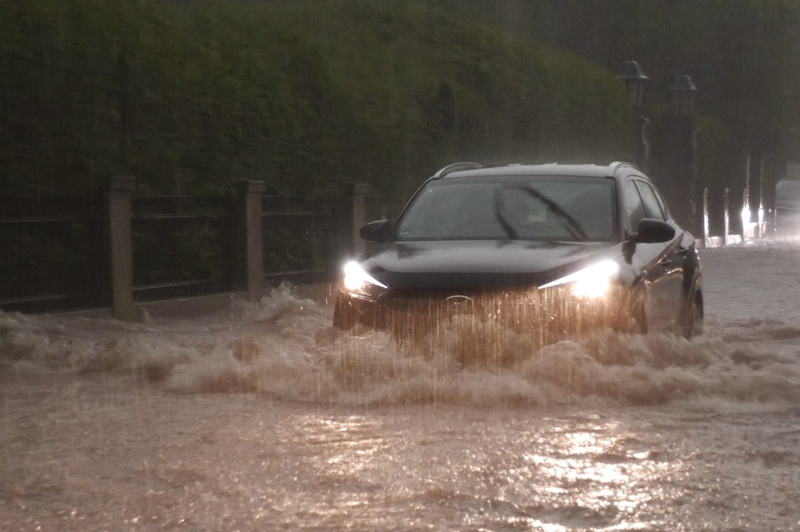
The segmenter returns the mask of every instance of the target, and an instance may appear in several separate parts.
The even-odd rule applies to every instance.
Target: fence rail
[[[165,196],[161,197],[133,197],[132,202],[133,285],[134,302],[197,295],[205,295],[230,291],[234,283],[234,266],[230,245],[235,237],[232,225],[234,210],[232,198],[214,197]]]
[[[102,242],[101,226],[102,210],[99,198],[61,196],[46,198],[0,198],[0,285],[0,309],[21,311],[57,310],[65,308],[95,306],[104,302],[98,286],[102,285],[102,252],[98,253],[98,243]]]
[[[352,185],[342,197],[319,200],[265,194],[263,182],[247,182],[231,197],[135,196],[135,179],[129,177],[113,179],[107,193],[96,197],[0,198],[0,310],[35,312],[110,306],[114,316],[124,319],[136,318],[135,304],[154,300],[242,291],[252,300],[260,299],[266,285],[276,285],[287,280],[297,284],[328,282],[346,257],[365,251],[357,231],[367,220],[395,216],[402,207],[394,197],[371,194],[366,185]],[[777,229],[775,210],[751,212],[746,188],[742,195],[742,212],[731,212],[732,196],[730,189],[713,196],[706,188],[703,194],[701,240],[706,247],[721,246],[767,235]]]
[[[337,200],[311,200],[303,198],[269,195],[263,195],[262,200],[262,217],[264,276],[265,282],[270,285],[277,285],[285,281],[297,284],[303,284],[328,281],[333,273],[338,246],[337,225]]]
[[[137,319],[136,304],[161,299],[244,291],[252,301],[261,298],[265,284],[274,285],[286,280],[299,284],[329,281],[344,257],[359,252],[358,230],[365,222],[365,203],[368,186],[356,185],[340,198],[316,200],[265,194],[262,182],[246,182],[232,197],[135,196],[136,180],[130,176],[113,178],[107,191],[96,198],[0,199],[0,310],[32,312],[108,307],[118,319]]]

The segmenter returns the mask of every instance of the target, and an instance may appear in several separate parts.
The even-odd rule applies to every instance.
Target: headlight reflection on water
[[[611,505],[619,523],[616,527],[603,527],[604,531],[615,529],[623,524],[626,530],[648,528],[648,524],[639,521],[640,514],[651,502],[670,496],[662,482],[677,473],[675,464],[651,459],[651,453],[624,449],[629,445],[623,437],[603,434],[610,430],[616,432],[613,426],[598,427],[599,431],[563,432],[554,438],[539,438],[538,443],[544,446],[538,453],[530,452],[524,455],[525,461],[538,471],[543,490],[550,496],[599,513],[608,513]],[[552,524],[550,528],[544,524],[536,524],[543,530],[567,530],[560,525]]]
[[[294,452],[307,466],[296,471],[299,481],[315,487],[303,495],[292,490],[288,509],[300,504],[308,515],[343,522],[357,522],[378,529],[417,529],[430,524],[451,530],[454,525],[472,529],[503,529],[508,527],[553,532],[572,530],[622,530],[657,529],[676,515],[664,515],[665,509],[674,508],[677,513],[688,496],[685,487],[688,464],[659,454],[661,445],[628,431],[625,423],[614,420],[528,417],[506,417],[508,412],[458,411],[398,408],[388,415],[367,412],[361,415],[302,414],[291,419]]]

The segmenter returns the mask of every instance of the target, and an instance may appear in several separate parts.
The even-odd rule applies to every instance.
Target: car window
[[[648,184],[642,181],[637,181],[636,183],[648,217],[661,220],[665,220],[666,218],[655,192],[653,188]]]
[[[490,177],[448,179],[433,181],[421,191],[400,219],[395,235],[395,240],[499,239],[593,241],[612,241],[615,236],[614,192],[611,181],[602,181],[592,178],[515,177],[489,176]]]
[[[669,217],[669,211],[667,207],[666,202],[663,197],[658,190],[654,187],[652,187],[656,197],[660,205],[666,221]]]
[[[484,238],[488,239],[503,238],[506,234],[494,213],[495,190],[499,187],[494,183],[465,183],[458,186],[442,186],[430,185],[420,193],[403,217],[398,228],[398,237],[403,240],[426,239],[447,239]]]
[[[604,184],[585,184],[580,187],[571,187],[569,196],[563,202],[565,210],[580,226],[585,232],[590,240],[612,240],[615,231],[614,222],[615,218],[614,203],[614,192],[611,186]]]
[[[631,232],[635,232],[641,219],[646,218],[646,212],[637,188],[633,180],[629,180],[624,187],[624,202],[625,214],[629,224],[629,228]]]

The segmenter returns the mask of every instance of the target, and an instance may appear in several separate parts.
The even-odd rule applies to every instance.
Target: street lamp
[[[670,113],[655,116],[651,129],[651,120],[641,115],[645,92],[650,80],[636,61],[626,61],[618,78],[623,81],[633,110],[634,126],[636,133],[635,159],[638,166],[660,185],[661,191],[668,200],[674,217],[693,231],[699,223],[695,159],[697,140],[697,131],[694,114],[697,89],[689,76],[684,74],[676,76],[669,87]]]
[[[674,78],[673,82],[669,88],[671,107],[674,114],[680,116],[693,116],[697,90],[689,75],[682,75],[678,75]]]
[[[634,110],[633,127],[636,132],[635,161],[638,166],[647,172],[649,165],[650,147],[648,136],[649,119],[639,115],[643,104],[646,87],[649,82],[649,78],[644,74],[639,64],[635,61],[626,61],[623,65],[622,70],[622,74],[617,77],[624,82],[625,86],[631,105]]]
[[[622,68],[622,74],[617,77],[624,82],[632,107],[636,109],[641,108],[643,104],[645,91],[649,78],[643,72],[637,61],[625,61]]]
[[[668,90],[671,115],[668,119],[668,134],[666,141],[670,146],[671,153],[670,158],[673,165],[671,179],[680,188],[676,192],[677,201],[675,205],[674,214],[682,217],[691,232],[700,228],[700,222],[698,208],[700,202],[695,163],[697,148],[697,129],[694,116],[696,97],[698,91],[689,75],[681,74],[675,76]]]

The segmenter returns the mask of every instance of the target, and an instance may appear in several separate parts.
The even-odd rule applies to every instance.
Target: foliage
[[[710,135],[713,139],[702,140],[706,149],[711,146],[729,151],[702,155],[717,160],[718,165],[705,168],[704,179],[722,186],[743,183],[746,156],[776,158],[800,155],[800,142],[785,134],[800,123],[800,5],[794,0],[681,0],[660,1],[644,0],[428,0],[428,4],[448,9],[468,19],[488,20],[524,35],[548,42],[613,71],[617,71],[625,60],[637,60],[651,79],[648,107],[645,111],[649,116],[658,115],[667,102],[669,86],[676,74],[689,74],[699,89],[700,137]],[[719,143],[720,129],[710,124],[723,125],[727,141]]]
[[[414,2],[322,1],[282,3],[238,2],[165,3],[148,0],[109,2],[102,0],[5,0],[0,5],[0,164],[0,190],[9,195],[95,191],[113,174],[135,174],[142,193],[209,194],[229,191],[238,179],[266,180],[274,191],[313,197],[337,196],[345,182],[369,182],[383,193],[404,195],[438,167],[457,159],[512,160],[627,158],[629,113],[620,84],[611,73],[571,55],[491,27],[463,22]]]

